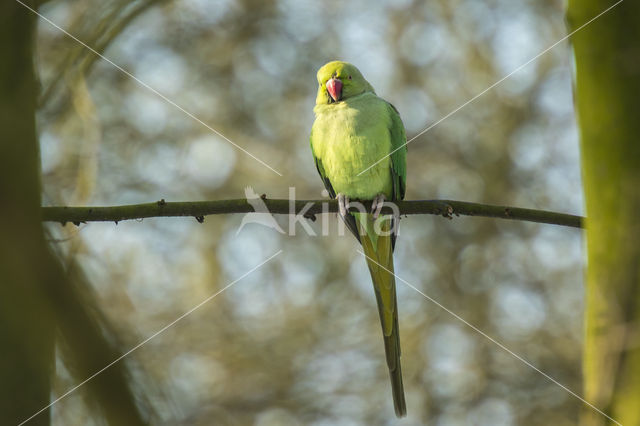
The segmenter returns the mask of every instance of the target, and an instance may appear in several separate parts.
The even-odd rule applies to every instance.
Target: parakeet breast
[[[342,193],[353,199],[371,199],[381,192],[390,198],[392,194],[392,178],[390,168],[390,160],[387,156],[391,150],[389,105],[372,93],[365,93],[343,101],[325,105],[317,105],[314,109],[316,117],[312,130],[313,147],[315,156],[321,160],[326,174],[336,193]],[[383,158],[383,161],[371,166]]]

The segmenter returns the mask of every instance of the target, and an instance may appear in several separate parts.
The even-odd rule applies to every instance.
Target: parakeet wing
[[[404,199],[406,186],[406,160],[407,150],[405,129],[397,110],[392,104],[388,103],[389,107],[389,112],[391,119],[391,125],[389,130],[391,142],[391,173],[393,181],[393,186],[392,201]],[[394,250],[397,234],[397,228],[396,218],[393,218],[391,223],[392,229],[392,247]]]

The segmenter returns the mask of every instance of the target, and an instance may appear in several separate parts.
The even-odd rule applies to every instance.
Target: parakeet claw
[[[339,206],[339,212],[342,217],[346,217],[350,200],[348,199],[350,198],[341,193],[339,193],[338,195],[337,193],[337,198]]]
[[[385,195],[383,194],[379,194],[372,200],[372,205],[373,219],[376,220],[380,214],[382,208],[386,199]]]

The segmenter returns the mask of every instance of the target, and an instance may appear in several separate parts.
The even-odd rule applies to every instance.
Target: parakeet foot
[[[373,219],[376,220],[380,214],[382,208],[386,199],[385,195],[381,193],[380,193],[373,199],[371,208],[373,213]]]
[[[339,206],[339,212],[342,217],[346,217],[348,211],[349,201],[350,203],[349,197],[348,197],[341,193],[339,193],[338,195],[337,193],[337,198]]]

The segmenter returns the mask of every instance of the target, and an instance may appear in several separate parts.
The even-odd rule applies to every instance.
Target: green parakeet
[[[315,118],[310,137],[311,147],[317,169],[331,198],[338,198],[341,216],[350,230],[362,244],[373,283],[382,327],[387,364],[390,374],[395,412],[398,417],[405,416],[406,410],[400,360],[400,345],[395,280],[393,273],[393,256],[398,218],[388,215],[378,216],[384,200],[400,200],[404,198],[406,181],[406,137],[404,127],[397,110],[389,103],[377,96],[373,88],[353,64],[333,60],[319,69],[317,76],[319,86],[314,110]],[[349,199],[372,200],[372,213],[348,213]]]

